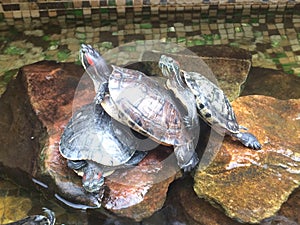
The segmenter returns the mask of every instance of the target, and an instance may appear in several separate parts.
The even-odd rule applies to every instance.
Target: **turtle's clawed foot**
[[[193,170],[191,169],[194,169],[199,162],[199,159],[196,152],[195,152],[190,160],[185,164],[181,166],[181,170],[182,168],[184,172],[189,172]]]
[[[247,147],[251,148],[256,150],[261,149],[261,145],[257,139],[253,134],[247,132],[243,133],[241,132],[237,134],[233,134],[232,136],[236,137],[241,143]]]
[[[103,82],[100,86],[96,94],[95,99],[94,99],[96,104],[100,104],[103,100],[105,96],[105,95],[108,91],[108,84],[107,82]]]
[[[187,115],[188,116],[184,116],[183,118],[183,122],[186,128],[188,128],[188,129],[192,127],[192,122],[190,121],[192,121],[191,117]]]

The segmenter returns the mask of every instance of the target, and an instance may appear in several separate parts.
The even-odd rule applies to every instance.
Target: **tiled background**
[[[81,43],[89,43],[99,48],[103,52],[131,41],[155,40],[176,43],[182,46],[207,45],[228,45],[245,49],[251,52],[253,65],[282,70],[289,74],[300,75],[300,0],[290,1],[282,0],[278,1],[238,0],[221,1],[209,0],[200,1],[182,0],[142,0],[121,1],[117,0],[85,1],[75,0],[71,1],[19,0],[0,0],[0,88],[6,85],[6,77],[10,77],[10,70],[19,68],[24,65],[43,60],[52,60],[74,62],[78,61],[78,51]],[[130,49],[127,57],[134,53]]]
[[[236,9],[243,9],[242,11],[243,15],[251,14],[251,10],[270,10],[276,12],[283,12],[287,10],[291,10],[296,7],[298,11],[300,9],[299,4],[300,0],[237,0],[157,0],[89,0],[91,1],[75,0],[64,1],[56,0],[2,0],[0,3],[0,17],[8,19],[25,18],[50,17],[64,16],[71,17],[73,13],[78,17],[89,17],[92,15],[101,13],[101,9],[111,9],[118,13],[124,13],[128,7],[139,13],[144,10],[150,11],[152,13],[157,13],[170,10],[181,11],[183,10],[188,11],[201,9],[201,12],[208,13],[212,16],[216,13],[216,8],[223,10],[229,11]],[[79,10],[75,13],[74,9]]]

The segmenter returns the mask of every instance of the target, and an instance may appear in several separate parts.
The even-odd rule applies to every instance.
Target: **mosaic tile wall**
[[[55,60],[63,62],[78,62],[78,51],[81,43],[90,43],[103,52],[132,41],[155,40],[176,43],[182,46],[209,45],[228,45],[248,50],[252,55],[253,66],[260,66],[275,69],[279,69],[289,74],[300,76],[300,1],[251,1],[246,0],[226,1],[198,1],[198,4],[190,4],[186,1],[165,0],[157,1],[116,1],[112,0],[106,1],[77,1],[7,0],[0,0],[0,94],[13,74],[11,70],[17,69],[22,66],[42,60]],[[127,57],[135,52],[129,47]]]
[[[92,0],[88,1],[78,0],[67,0],[69,1],[51,0],[0,0],[0,19],[11,19],[47,17],[54,17],[65,16],[66,18],[70,18],[74,17],[79,18],[85,17],[86,18],[99,14],[107,10],[114,12],[118,14],[126,13],[128,9],[137,13],[145,10],[152,13],[162,13],[168,11],[186,11],[199,10],[203,13],[207,13],[212,16],[216,15],[217,9],[224,10],[229,12],[235,9],[242,9],[242,15],[250,15],[252,11],[263,10],[269,10],[277,13],[284,13],[287,11],[295,9],[295,6],[299,10],[300,0]]]

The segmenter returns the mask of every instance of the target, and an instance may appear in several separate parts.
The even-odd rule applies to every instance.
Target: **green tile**
[[[101,45],[101,47],[109,49],[113,48],[113,46],[112,42],[102,42]]]
[[[21,48],[16,46],[11,46],[7,47],[4,51],[4,54],[13,55],[22,55],[26,53],[26,49]]]
[[[277,58],[272,58],[272,61],[276,64],[280,64],[279,59]]]
[[[4,73],[3,77],[1,77],[4,82],[7,83],[17,74],[18,70],[12,70],[8,71],[4,72]]]
[[[42,40],[46,41],[50,41],[50,36],[48,35],[44,35],[42,38]]]
[[[194,40],[194,45],[204,45],[207,43],[205,42],[207,41],[203,40],[197,39],[199,40]]]
[[[213,40],[220,40],[221,38],[220,34],[213,34]]]
[[[126,0],[126,5],[129,6],[133,6],[133,1],[131,0]]]
[[[152,24],[150,23],[142,23],[141,25],[140,23],[140,28],[143,29],[152,29]]]
[[[225,23],[233,23],[234,21],[234,20],[230,18],[226,18],[225,21]]]
[[[180,37],[177,39],[177,43],[181,43],[186,42],[186,38],[184,37]]]
[[[68,50],[62,50],[58,52],[57,55],[58,61],[65,61],[70,55],[70,51]]]
[[[251,18],[251,23],[259,23],[259,18]]]
[[[108,8],[100,8],[100,13],[107,14],[105,13],[109,13],[109,12]]]
[[[63,4],[65,8],[65,9],[69,9],[74,7],[72,2],[64,2]]]
[[[73,15],[78,17],[82,17],[83,15],[83,10],[79,9],[75,9],[73,10],[69,10],[67,11],[67,15]]]
[[[135,52],[136,50],[136,46],[122,46],[124,47],[120,48],[126,52]]]
[[[116,6],[116,1],[114,0],[108,0],[108,5],[111,6]]]
[[[210,42],[213,41],[214,37],[213,39],[213,34],[208,34],[206,35],[202,35],[202,36],[206,42]]]
[[[192,40],[188,40],[186,44],[188,46],[186,47],[190,47],[194,46],[194,42]]]
[[[235,42],[231,42],[228,44],[232,47],[239,47],[239,43]]]
[[[276,56],[277,54],[277,58],[286,58],[288,56],[284,53],[277,53]]]
[[[274,48],[280,46],[281,40],[271,40],[271,46]]]

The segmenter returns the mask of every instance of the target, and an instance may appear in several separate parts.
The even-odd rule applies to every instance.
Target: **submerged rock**
[[[145,158],[137,167],[131,170],[121,170],[114,173],[106,182],[106,190],[103,200],[101,194],[97,195],[85,192],[82,186],[81,178],[73,171],[67,167],[66,161],[59,153],[58,144],[64,127],[72,116],[72,110],[90,102],[94,98],[93,86],[90,80],[81,81],[80,86],[77,87],[80,78],[84,72],[82,68],[73,64],[60,64],[53,62],[40,62],[22,68],[17,76],[8,86],[0,101],[0,112],[2,116],[0,120],[0,140],[2,144],[0,150],[1,174],[6,174],[11,178],[27,186],[34,184],[47,193],[54,193],[56,198],[74,207],[81,208],[97,208],[101,205],[119,215],[139,220],[149,216],[163,206],[169,184],[174,179],[176,172],[176,160],[171,166],[161,161],[170,155],[172,149],[165,147],[159,147]],[[75,102],[73,101],[76,88],[77,88]]]
[[[0,222],[1,224],[5,224],[13,222],[18,220],[26,216],[26,214],[32,206],[32,203],[30,199],[23,197],[16,197],[10,196],[2,197],[1,195],[0,200],[1,204],[0,205]]]
[[[230,137],[226,137],[215,159],[211,165],[204,170],[197,171],[194,178],[195,182],[194,189],[199,197],[203,197],[217,204],[223,208],[228,216],[243,222],[256,223],[275,214],[293,191],[300,185],[300,117],[299,112],[300,104],[300,100],[293,99],[289,100],[279,100],[271,97],[261,96],[246,96],[239,98],[232,104],[236,114],[238,121],[256,135],[263,146],[261,150],[255,151],[244,147],[237,142],[232,141]]]
[[[300,78],[294,75],[286,74],[280,71],[276,70],[262,68],[252,67],[250,72],[241,95],[245,96],[248,95],[262,95],[271,96],[280,99],[295,99],[300,98]]]

